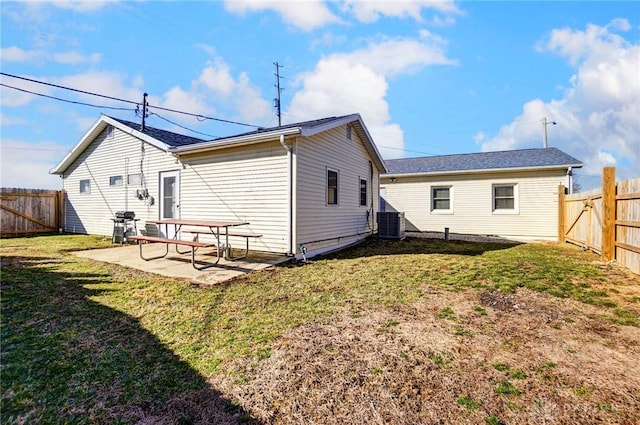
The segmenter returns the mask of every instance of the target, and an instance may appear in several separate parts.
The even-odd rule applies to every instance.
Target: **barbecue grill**
[[[126,239],[127,233],[133,232],[133,234],[137,234],[137,226],[136,222],[140,220],[135,218],[135,211],[116,211],[112,220],[114,224],[112,236],[112,243],[118,243],[122,244]]]

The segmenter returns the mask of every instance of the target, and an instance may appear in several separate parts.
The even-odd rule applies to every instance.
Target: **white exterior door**
[[[179,193],[180,183],[180,176],[179,171],[172,171],[168,172],[160,172],[160,206],[159,219],[176,219],[180,217],[179,211],[180,205]],[[164,226],[161,226],[160,232],[166,233],[166,237],[171,238],[175,237],[174,226],[167,226],[166,231]]]

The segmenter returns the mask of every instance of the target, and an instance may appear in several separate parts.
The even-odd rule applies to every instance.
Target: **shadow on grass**
[[[521,243],[515,242],[494,243],[480,242],[472,242],[455,240],[431,239],[408,237],[402,240],[381,239],[373,236],[367,238],[361,243],[350,248],[327,255],[325,258],[350,259],[364,257],[392,255],[423,254],[439,254],[454,255],[477,256],[489,251],[503,250],[513,248]]]
[[[206,379],[166,347],[134,318],[91,300],[103,292],[117,289],[89,289],[87,285],[114,283],[108,274],[62,271],[73,267],[62,258],[32,257],[4,257],[1,277],[2,345],[1,407],[3,423],[129,423],[180,424],[214,423],[218,424],[259,423],[239,407],[207,384]]]

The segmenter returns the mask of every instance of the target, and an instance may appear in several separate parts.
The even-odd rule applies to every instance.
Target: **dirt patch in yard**
[[[581,424],[594,422],[633,424],[640,422],[640,333],[638,328],[615,324],[603,317],[600,308],[523,289],[513,294],[473,290],[454,292],[427,287],[423,298],[415,305],[375,311],[347,308],[327,321],[290,330],[261,360],[245,359],[230,366],[230,373],[214,378],[212,384],[233,398],[257,420],[269,424],[303,423],[342,424],[394,423],[399,424],[438,423]]]

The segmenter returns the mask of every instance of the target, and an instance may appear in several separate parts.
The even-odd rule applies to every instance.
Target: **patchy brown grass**
[[[393,423],[398,424],[438,423],[580,424],[601,422],[605,423],[636,424],[640,418],[640,353],[638,329],[614,324],[600,317],[600,308],[523,289],[513,294],[473,290],[451,292],[425,286],[425,298],[406,308],[359,311],[356,315],[348,308],[323,322],[292,329],[274,344],[270,357],[259,361],[244,358],[233,363],[231,373],[212,379],[211,383],[233,397],[257,419],[270,424],[306,423],[339,424]],[[445,307],[453,311],[453,317],[439,318]]]
[[[407,238],[403,242],[371,240],[361,246],[300,267],[293,265],[256,273],[220,285],[203,287],[118,266],[76,258],[68,251],[111,244],[106,239],[75,236],[0,240],[2,323],[2,395],[0,399],[3,423],[235,424],[240,423],[273,424],[428,424],[435,423],[514,424],[640,424],[640,277],[570,246],[553,244],[481,244]]]

